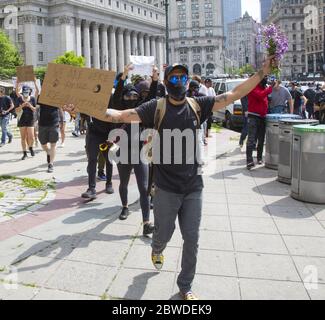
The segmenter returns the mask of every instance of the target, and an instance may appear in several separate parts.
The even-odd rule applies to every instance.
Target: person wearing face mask
[[[149,166],[141,161],[137,155],[131,154],[138,151],[132,148],[132,145],[139,144],[139,155],[143,145],[143,141],[134,141],[134,139],[139,140],[141,132],[135,136],[131,135],[131,124],[123,124],[119,127],[126,132],[128,139],[128,159],[127,163],[117,163],[120,180],[119,192],[123,208],[119,217],[120,220],[125,220],[129,217],[128,200],[128,186],[132,170],[133,169],[135,174],[138,188],[140,195],[140,204],[142,213],[143,225],[143,235],[147,236],[153,233],[154,229],[154,225],[149,221],[150,213],[150,201],[147,193],[148,189],[149,175]],[[158,73],[158,69],[154,67],[151,86],[148,88],[146,83],[143,81],[139,82],[138,89],[141,90],[142,97],[136,88],[137,87],[130,84],[123,87],[122,92],[116,91],[113,98],[114,104],[114,108],[121,110],[130,109],[135,109],[139,104],[156,98],[157,92],[157,87],[159,78]],[[125,67],[124,72],[117,87],[122,88],[121,83],[125,81],[127,75],[133,68],[132,64],[130,64]],[[137,164],[131,161],[137,157]],[[148,93],[144,92],[148,89]]]
[[[8,143],[12,143],[13,136],[10,132],[8,127],[9,125],[10,116],[10,112],[14,109],[14,105],[10,97],[6,96],[5,93],[5,88],[1,87],[0,88],[0,127],[2,132],[1,139],[0,147],[4,146],[6,142],[6,140],[7,136],[9,140]]]
[[[255,165],[253,158],[253,151],[256,145],[256,139],[257,141],[257,158],[258,164],[262,164],[263,162],[262,158],[263,156],[264,143],[266,130],[266,123],[265,119],[268,111],[268,96],[274,91],[272,86],[267,87],[267,76],[248,94],[248,136],[246,153],[247,161],[247,169],[251,170]]]
[[[271,68],[279,64],[275,61],[275,57],[271,55],[256,74],[242,83],[231,91],[215,97],[195,97],[196,103],[186,98],[189,80],[189,73],[187,67],[179,64],[166,67],[164,81],[168,94],[165,101],[165,112],[158,127],[156,121],[159,114],[159,101],[152,100],[142,104],[135,109],[119,110],[107,110],[106,121],[117,123],[141,123],[144,127],[158,129],[160,143],[157,147],[160,151],[161,158],[153,163],[155,192],[154,203],[155,229],[153,234],[151,259],[154,266],[157,270],[161,270],[165,261],[163,253],[174,233],[176,220],[178,218],[183,240],[181,271],[178,277],[177,282],[181,297],[185,300],[199,300],[192,290],[192,286],[196,271],[200,225],[203,200],[203,181],[196,151],[198,144],[197,129],[200,124],[206,121],[212,112],[216,112],[245,96],[255,88],[265,76],[271,72]],[[173,139],[164,135],[171,130],[178,130],[182,133],[191,131],[194,138],[194,150],[189,149],[185,140],[181,148],[175,149]],[[165,143],[170,144],[172,150],[171,157],[165,163],[162,151]],[[66,101],[65,110],[73,112],[75,106]],[[194,105],[199,105],[200,113],[194,110]],[[178,161],[181,156],[181,165]]]
[[[38,96],[39,92],[35,78],[34,83],[36,90],[35,97],[31,96],[31,89],[27,86],[23,86],[21,95],[19,92],[19,82],[17,78],[16,93],[18,97],[18,104],[19,106],[16,110],[17,114],[19,114],[18,118],[18,126],[20,130],[22,150],[23,150],[23,155],[22,160],[24,160],[28,157],[27,154],[27,146],[29,149],[30,153],[33,158],[35,155],[33,148],[34,142],[34,127],[35,117],[34,113],[36,112],[36,103]]]

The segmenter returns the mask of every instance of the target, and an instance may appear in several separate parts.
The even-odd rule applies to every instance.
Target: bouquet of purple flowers
[[[281,69],[279,68],[278,63],[282,60],[284,55],[288,50],[288,40],[286,36],[273,24],[266,26],[262,26],[259,31],[258,38],[258,44],[264,44],[266,49],[269,56],[275,55],[276,65],[272,67],[272,74],[279,78],[281,73]]]

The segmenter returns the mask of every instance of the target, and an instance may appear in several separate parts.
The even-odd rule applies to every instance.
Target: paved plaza
[[[182,240],[178,226],[165,252],[165,264],[161,272],[157,272],[151,264],[150,238],[142,237],[141,215],[137,201],[138,193],[134,178],[130,183],[129,195],[132,212],[126,222],[118,219],[121,207],[118,192],[118,174],[114,167],[114,195],[105,195],[103,182],[98,183],[99,198],[86,204],[79,196],[87,187],[86,162],[83,137],[74,139],[69,132],[65,148],[59,149],[54,174],[46,173],[45,155],[39,150],[35,158],[22,161],[18,139],[0,150],[0,174],[38,179],[54,185],[47,196],[34,205],[20,208],[19,212],[8,212],[8,194],[0,202],[0,299],[32,299],[36,300],[53,299],[103,299],[162,300],[179,299],[176,279],[180,269]],[[276,181],[277,172],[260,166],[249,172],[245,167],[245,154],[237,147],[239,134],[226,130],[213,134],[206,152],[208,163],[204,169],[205,190],[203,215],[200,234],[200,245],[197,270],[193,291],[202,299],[222,300],[277,299],[325,299],[325,206],[303,203],[290,198],[290,187]],[[36,199],[44,197],[39,191],[33,191]],[[22,190],[11,181],[11,190]],[[9,199],[20,196],[11,191]],[[33,198],[27,191],[27,199]]]

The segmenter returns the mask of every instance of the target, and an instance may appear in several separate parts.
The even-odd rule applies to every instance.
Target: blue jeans
[[[268,113],[271,114],[283,114],[287,113],[286,110],[286,106],[280,106],[282,105],[278,106],[277,106],[270,108],[269,109]]]
[[[7,138],[12,138],[12,134],[10,133],[8,128],[9,124],[10,114],[3,116],[0,117],[1,130],[2,132],[1,140],[1,144],[5,144],[7,135],[9,137]]]

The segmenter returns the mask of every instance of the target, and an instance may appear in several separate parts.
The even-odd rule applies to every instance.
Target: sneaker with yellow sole
[[[183,300],[188,301],[195,300],[199,300],[197,296],[191,291],[189,291],[185,293],[180,292],[180,294]]]
[[[163,254],[158,254],[152,253],[152,257],[151,255],[152,262],[155,268],[160,271],[162,269],[164,262],[164,258]]]

